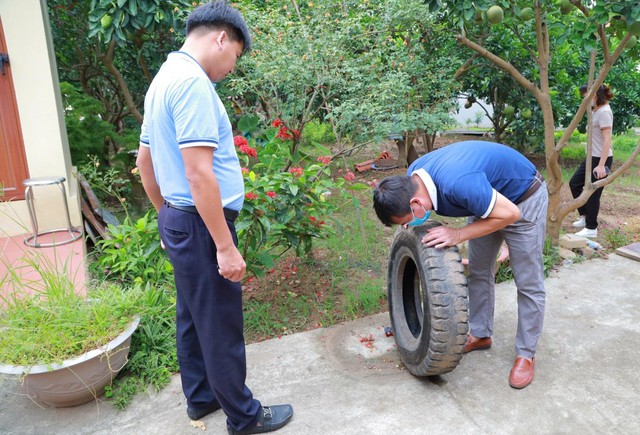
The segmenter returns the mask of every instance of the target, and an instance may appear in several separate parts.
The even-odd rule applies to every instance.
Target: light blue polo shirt
[[[184,164],[180,150],[188,147],[203,146],[214,148],[212,167],[219,184],[223,207],[238,211],[242,209],[244,198],[244,184],[239,161],[234,144],[232,127],[225,108],[217,93],[213,84],[197,61],[185,52],[171,52],[152,82],[145,98],[145,113],[140,136],[140,146],[149,146],[157,183],[164,199],[174,205],[187,206],[194,204],[185,172]]]
[[[465,141],[446,146],[422,156],[411,164],[406,175],[416,174],[420,176],[428,190],[436,213],[442,216],[460,217],[467,216],[487,217],[492,211],[496,201],[498,192],[514,203],[526,192],[531,185],[537,171],[535,167],[526,157],[509,147],[496,143],[481,141]]]

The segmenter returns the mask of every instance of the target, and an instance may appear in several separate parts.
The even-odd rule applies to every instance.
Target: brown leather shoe
[[[474,342],[471,342],[472,335],[467,335],[467,341],[464,347],[463,352],[464,354],[477,350],[485,350],[490,348],[492,344],[492,340],[491,337],[487,337],[481,338]]]
[[[516,358],[513,368],[510,372],[509,381],[510,386],[517,389],[521,389],[527,387],[532,381],[534,376],[535,358],[529,359],[520,356]]]

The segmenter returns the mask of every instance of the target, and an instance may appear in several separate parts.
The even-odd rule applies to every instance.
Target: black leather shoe
[[[275,431],[286,425],[291,419],[293,415],[293,410],[292,406],[288,404],[283,405],[265,406],[262,407],[262,413],[259,415],[257,425],[252,428],[239,431],[227,426],[228,432],[231,435],[240,435],[262,433]]]
[[[199,408],[187,407],[187,414],[190,419],[194,420],[198,420],[215,411],[221,408],[220,404],[216,401],[215,403],[205,408]]]

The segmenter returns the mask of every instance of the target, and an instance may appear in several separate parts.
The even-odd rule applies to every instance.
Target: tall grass
[[[118,286],[105,286],[91,292],[91,302],[87,303],[83,295],[77,294],[70,270],[66,261],[62,266],[44,256],[28,252],[21,260],[21,265],[8,268],[9,274],[7,279],[12,291],[3,299],[4,309],[0,325],[3,329],[0,339],[0,359],[3,363],[22,366],[58,363],[104,345],[121,333],[136,313],[137,297],[133,292],[129,292]],[[26,268],[34,270],[36,276],[31,279],[22,274]]]
[[[346,316],[352,318],[377,312],[386,304],[386,263],[390,241],[395,231],[380,224],[370,204],[371,190],[353,196],[352,200],[342,205],[333,218],[336,230],[336,235],[319,243],[319,247],[335,254],[328,257],[329,261],[328,266],[332,273],[332,286],[341,289],[344,294],[346,307],[345,312]]]

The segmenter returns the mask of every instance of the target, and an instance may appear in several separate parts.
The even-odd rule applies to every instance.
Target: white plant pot
[[[109,343],[97,349],[88,352],[78,357],[64,361],[60,364],[46,365],[20,366],[0,364],[0,373],[22,377],[22,388],[31,398],[41,401],[54,407],[69,407],[79,405],[94,400],[104,394],[105,387],[110,384],[124,366],[128,360],[131,337],[139,324],[140,318],[136,317],[122,333]]]

